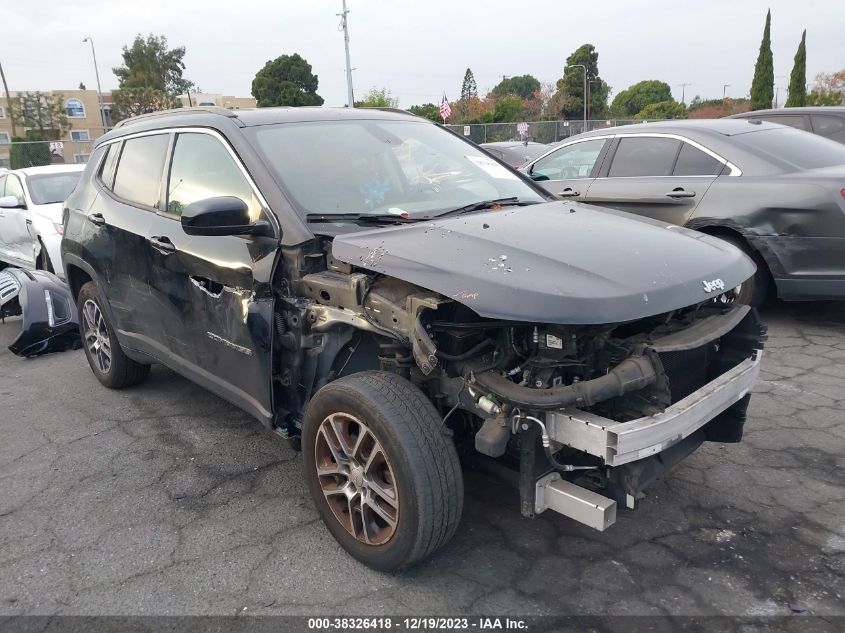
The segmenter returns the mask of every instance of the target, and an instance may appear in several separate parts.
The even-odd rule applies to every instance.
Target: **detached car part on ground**
[[[22,332],[9,346],[10,351],[20,356],[29,357],[79,347],[79,333],[75,302],[66,284],[53,274],[45,271],[32,271],[10,268],[0,271],[0,320],[10,317],[22,315]]]
[[[138,117],[102,137],[79,186],[67,201],[63,258],[90,366],[103,385],[119,389],[144,380],[151,362],[161,362],[247,411],[302,449],[306,483],[329,530],[349,553],[373,568],[391,571],[421,560],[446,543],[458,527],[464,497],[459,458],[512,479],[519,489],[521,513],[528,518],[550,509],[602,530],[614,523],[617,504],[633,509],[645,486],[705,441],[736,442],[741,437],[750,388],[759,370],[764,329],[752,308],[734,303],[734,290],[754,273],[754,263],[733,246],[694,231],[589,206],[553,201],[530,181],[458,137],[420,119],[392,112],[298,108],[249,111],[198,109]]]

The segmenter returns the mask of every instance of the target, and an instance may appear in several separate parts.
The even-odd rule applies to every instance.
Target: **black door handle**
[[[571,188],[567,187],[563,191],[559,192],[558,197],[576,197],[580,195],[580,191],[576,191]]]
[[[102,226],[106,224],[104,216],[100,213],[94,213],[87,216],[89,221],[94,224],[98,226]]]
[[[151,246],[158,251],[166,255],[175,252],[177,250],[174,244],[165,236],[153,236],[149,238]]]
[[[679,187],[674,189],[665,195],[668,197],[675,199],[686,198],[692,198],[696,196],[696,193],[693,191],[686,191],[682,188]]]

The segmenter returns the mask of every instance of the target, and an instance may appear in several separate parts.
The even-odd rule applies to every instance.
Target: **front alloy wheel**
[[[338,378],[319,389],[309,403],[302,422],[303,464],[308,488],[318,512],[330,532],[346,551],[369,567],[383,571],[391,571],[409,566],[431,554],[446,543],[456,531],[462,510],[463,484],[456,449],[445,430],[439,413],[419,388],[396,374],[378,371],[365,371]]]
[[[318,479],[327,502],[338,522],[357,540],[369,545],[381,545],[390,540],[395,533],[399,514],[399,497],[392,469],[384,450],[370,429],[361,421],[348,413],[334,413],[322,420],[315,443],[315,460]]]
[[[85,343],[92,359],[96,362],[99,369],[103,374],[108,374],[111,367],[112,358],[111,353],[111,343],[107,326],[99,307],[93,300],[87,299],[83,305]]]

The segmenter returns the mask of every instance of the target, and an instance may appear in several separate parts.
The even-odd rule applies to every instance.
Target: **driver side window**
[[[578,142],[561,148],[538,161],[530,172],[532,176],[541,175],[546,177],[550,180],[562,180],[589,177],[602,150],[607,142],[607,139],[595,139]]]
[[[231,196],[239,198],[247,204],[251,221],[257,221],[261,213],[261,205],[248,181],[227,149],[212,135],[200,133],[180,133],[177,137],[168,181],[167,212],[180,216],[184,207],[196,201],[214,197]]]

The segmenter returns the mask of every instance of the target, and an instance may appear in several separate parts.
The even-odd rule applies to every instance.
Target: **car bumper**
[[[19,356],[28,357],[75,347],[81,344],[75,306],[69,289],[66,284],[53,274],[45,271],[31,271],[10,268],[0,271],[0,316],[22,315],[21,333],[9,346],[10,351]]]
[[[546,417],[547,431],[552,441],[583,451],[600,458],[609,466],[619,466],[660,453],[687,438],[745,396],[753,385],[759,374],[762,355],[762,350],[756,350],[754,355],[658,414],[620,423],[600,416],[576,410],[565,410],[561,412],[550,412]]]
[[[737,306],[727,312],[701,320],[697,324],[654,341],[648,348],[658,356],[670,386],[674,385],[672,402],[660,412],[630,420],[619,421],[577,408],[549,411],[542,415],[545,434],[543,441],[554,453],[566,448],[586,454],[607,475],[601,488],[590,485],[582,487],[576,471],[573,475],[555,470],[547,471],[533,481],[526,500],[535,513],[553,510],[600,530],[607,528],[615,521],[617,502],[631,509],[650,483],[670,470],[705,441],[737,442],[741,439],[751,390],[760,372],[766,329],[755,311],[747,306]],[[720,360],[705,361],[696,365],[702,351],[715,353]]]

